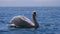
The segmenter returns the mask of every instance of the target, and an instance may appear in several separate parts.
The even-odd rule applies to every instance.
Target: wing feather
[[[22,19],[24,21],[25,21],[30,24],[30,25],[35,26],[35,25],[31,20],[24,16],[17,16],[13,17],[13,19],[11,21],[15,20],[15,22],[18,18]],[[15,19],[16,17],[16,20]],[[22,22],[23,21],[21,21],[21,22]]]

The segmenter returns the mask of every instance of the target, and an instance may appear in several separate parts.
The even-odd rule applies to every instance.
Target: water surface
[[[60,7],[0,7],[0,34],[60,34]],[[39,23],[39,28],[36,29],[36,30],[33,28],[12,28],[8,27],[8,23],[9,24],[12,17],[20,15],[26,16],[28,18],[32,20],[31,17],[32,19],[32,13],[34,9],[37,13],[37,17],[36,15],[37,22]]]

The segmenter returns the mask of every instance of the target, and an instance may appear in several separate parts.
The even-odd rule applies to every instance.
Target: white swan
[[[12,27],[20,27],[31,28],[38,28],[39,26],[36,20],[36,14],[35,10],[32,14],[32,19],[33,21],[31,23],[30,19],[27,18],[23,16],[16,16],[12,18],[10,22],[13,23],[9,25]]]

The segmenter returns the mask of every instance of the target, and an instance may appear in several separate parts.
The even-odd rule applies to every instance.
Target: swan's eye
[[[36,12],[33,13],[36,14]]]
[[[36,14],[36,12],[33,13]]]
[[[33,12],[33,16],[36,16],[36,12]]]
[[[36,16],[36,12],[34,12],[33,15]]]

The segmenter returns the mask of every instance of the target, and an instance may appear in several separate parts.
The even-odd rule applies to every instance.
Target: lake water
[[[0,7],[0,34],[60,34],[60,7]],[[32,17],[32,13],[34,9],[37,13],[37,17],[36,15],[37,22],[39,23],[39,28],[36,29],[32,28],[12,28],[8,27],[8,23],[9,24],[12,17],[16,16],[21,15],[25,16],[31,20],[33,19],[31,19]]]

